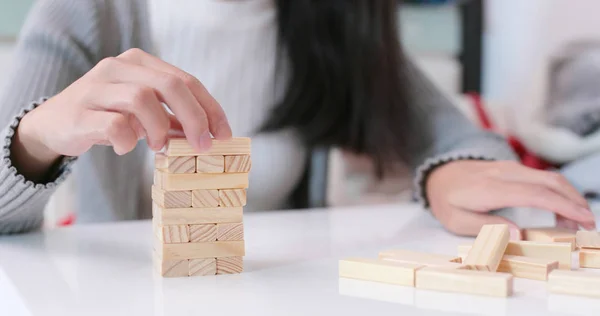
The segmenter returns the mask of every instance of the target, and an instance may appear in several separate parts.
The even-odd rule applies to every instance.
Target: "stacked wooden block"
[[[248,185],[248,176],[251,166],[251,143],[249,138],[235,138],[225,141],[214,140],[211,149],[201,153],[194,151],[185,139],[170,139],[163,153],[156,153],[155,164],[154,184],[152,188],[153,210],[153,225],[156,238],[154,247],[156,267],[162,276],[170,277],[196,276],[240,273],[243,269],[243,257],[245,253],[243,218],[243,207],[246,203],[246,189]]]
[[[509,241],[508,225],[485,225],[482,229],[472,245],[459,246],[457,256],[424,253],[405,250],[390,250],[379,252],[379,259],[355,258],[340,260],[339,267],[339,277],[374,281],[414,287],[420,289],[494,296],[511,296],[513,292],[513,277],[547,281],[549,292],[600,297],[600,274],[582,270],[572,271],[572,253],[576,240],[577,246],[583,247],[580,252],[580,267],[600,268],[600,233],[579,231],[575,239],[575,231],[555,228],[537,228],[524,230],[523,234],[529,241]]]

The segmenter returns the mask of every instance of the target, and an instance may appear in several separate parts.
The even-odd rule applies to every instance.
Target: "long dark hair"
[[[288,63],[289,77],[285,94],[263,127],[266,132],[288,127],[296,128],[308,146],[338,146],[358,154],[366,154],[373,159],[379,176],[400,161],[404,161],[408,147],[409,113],[405,79],[399,70],[403,67],[404,59],[399,42],[397,20],[398,0],[277,0],[280,54]]]

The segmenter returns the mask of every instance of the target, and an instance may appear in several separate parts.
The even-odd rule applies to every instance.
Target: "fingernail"
[[[517,241],[517,240],[521,240],[521,233],[519,229],[517,228],[510,228],[509,231],[510,236],[510,240]]]
[[[207,131],[201,135],[200,138],[199,142],[201,149],[206,151],[206,150],[210,149],[212,145],[212,141],[210,135],[211,134]]]

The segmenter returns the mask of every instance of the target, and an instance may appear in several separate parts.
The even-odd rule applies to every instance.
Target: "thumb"
[[[468,235],[475,236],[480,232],[482,225],[491,225],[504,224],[508,225],[510,236],[510,240],[521,240],[522,238],[520,229],[517,224],[501,216],[485,213],[473,212],[461,210],[460,212],[463,212],[465,217],[464,224],[464,230]]]

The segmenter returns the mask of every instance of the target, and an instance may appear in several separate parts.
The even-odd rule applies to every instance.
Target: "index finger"
[[[197,78],[186,72],[156,57],[137,49],[130,49],[118,57],[134,63],[179,77],[188,87],[198,102],[203,108],[206,113],[209,124],[209,129],[215,138],[220,139],[228,139],[232,137],[232,131],[224,111],[220,105]]]

